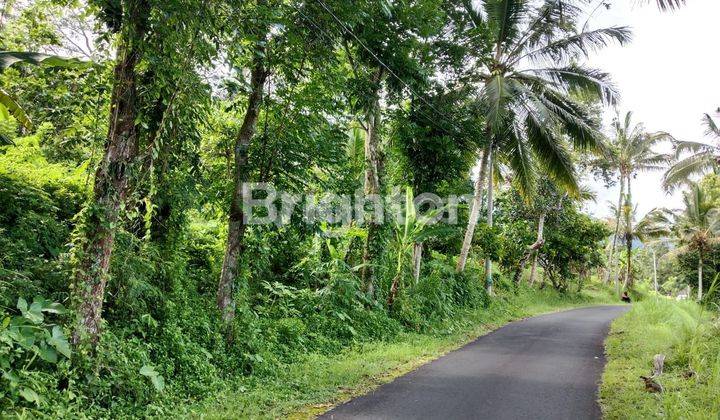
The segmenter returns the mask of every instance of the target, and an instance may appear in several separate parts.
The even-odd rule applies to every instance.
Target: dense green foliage
[[[405,346],[409,337],[439,348],[489,324],[590,300],[580,293],[592,271],[602,265],[602,246],[609,233],[605,225],[582,212],[580,180],[590,155],[606,152],[596,107],[616,96],[607,74],[580,63],[599,47],[628,41],[628,28],[586,29],[581,1],[454,0],[281,2],[272,0],[70,1],[5,2],[0,38],[0,331],[0,416],[143,417],[214,407],[212,396],[264,391],[264,381],[289,394],[302,387],[318,392],[304,402],[332,395],[327,386],[309,386],[295,364],[338,360],[357,349]],[[245,182],[270,183],[282,195],[275,202],[322,206],[323,194],[382,194],[398,205],[387,211],[405,218],[370,224],[366,213],[348,221],[312,219],[298,210],[269,224],[253,225],[244,216],[246,193],[241,187]],[[470,172],[484,150],[490,191],[474,188]],[[432,193],[444,198],[439,208],[413,202],[411,194]],[[490,220],[468,231],[472,192],[477,196],[476,215]],[[461,270],[456,269],[466,231],[471,256]],[[539,273],[539,286],[523,279],[530,260]],[[433,215],[458,217],[450,224],[432,224],[422,217]],[[495,273],[493,294],[487,292],[482,279]],[[525,66],[532,59],[552,61],[553,66]],[[301,403],[269,412],[281,416]],[[267,400],[248,411],[269,409]]]
[[[606,346],[608,362],[600,393],[601,404],[605,417],[609,419],[638,418],[716,418],[720,413],[720,400],[717,393],[720,388],[720,334],[717,321],[717,312],[707,312],[694,302],[677,302],[663,298],[649,298],[637,304],[626,314],[614,322]],[[654,380],[665,389],[661,394],[647,392],[640,376],[651,376],[653,368],[653,357],[657,354],[666,355],[663,373]]]

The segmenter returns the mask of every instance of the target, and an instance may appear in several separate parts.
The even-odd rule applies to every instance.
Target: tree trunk
[[[487,168],[487,164],[490,153],[489,154],[489,146],[483,153],[479,170],[479,174],[474,186],[474,194],[470,213],[468,218],[468,222],[465,233],[460,254],[458,258],[456,269],[457,272],[461,272],[464,270],[472,243],[473,238],[482,205],[482,196],[483,184]]]
[[[622,209],[623,198],[624,192],[624,178],[622,172],[620,175],[620,191],[619,195],[617,208],[615,222],[616,226],[615,227],[612,244],[608,258],[608,265],[606,275],[604,282],[606,284],[608,283],[613,272],[613,262],[619,231],[620,223],[619,225]]]
[[[625,224],[626,230],[625,234],[627,258],[626,269],[626,283],[628,288],[632,288],[634,284],[632,274],[632,243],[633,239],[632,230],[632,206],[631,183],[631,178],[628,174],[627,181],[627,190],[625,208]]]
[[[251,91],[248,98],[248,104],[242,124],[234,143],[234,182],[233,193],[228,218],[228,236],[226,244],[224,258],[217,293],[217,305],[225,322],[230,322],[235,316],[235,304],[233,294],[238,273],[238,264],[243,248],[243,238],[246,227],[243,217],[243,205],[244,197],[243,184],[246,180],[249,148],[255,132],[260,109],[265,82],[269,73],[265,66],[265,45],[258,42],[251,72]]]
[[[380,137],[379,132],[381,120],[380,97],[380,84],[384,76],[383,68],[377,68],[371,80],[375,87],[374,96],[366,115],[365,158],[364,191],[365,196],[380,194],[380,170],[381,166],[379,150]],[[382,221],[376,220],[373,216],[368,224],[368,230],[363,252],[363,263],[361,273],[361,277],[365,291],[371,296],[374,292],[374,270],[372,265],[378,253],[378,235]]]
[[[139,46],[144,35],[149,6],[144,0],[129,5],[130,14],[129,21],[131,26],[121,38],[114,70],[114,84],[110,106],[110,120],[103,158],[96,170],[92,203],[85,209],[84,240],[79,246],[74,292],[77,308],[77,323],[72,338],[74,344],[87,343],[94,347],[99,338],[103,300],[121,207],[131,189],[130,171],[138,156],[138,138],[135,124],[138,114],[136,71],[142,53]]]
[[[533,251],[533,258],[530,275],[529,282],[530,285],[534,285],[537,262],[539,248],[543,245],[544,241],[543,233],[544,229],[544,224],[546,216],[544,212],[540,217],[538,223],[538,227],[537,238],[536,243],[537,245]]]
[[[543,236],[543,232],[546,213],[542,213],[538,219],[538,223],[537,238],[535,242],[527,247],[527,249],[520,261],[518,268],[515,274],[514,282],[519,284],[521,280],[525,265],[530,257],[533,257],[533,265],[529,282],[532,286],[534,279],[538,249],[544,244]]]
[[[492,143],[488,151],[489,155],[488,162],[488,189],[487,198],[488,202],[487,211],[487,223],[489,227],[493,227],[493,213],[494,209],[493,192],[493,157],[494,159]],[[485,258],[485,273],[486,277],[485,286],[486,290],[489,295],[493,294],[492,288],[493,284],[492,267],[492,263],[491,258]]]
[[[653,275],[654,289],[656,294],[658,294],[657,270],[656,254],[655,249],[651,249],[653,261]]]
[[[416,242],[413,246],[413,277],[416,285],[418,281],[420,276],[422,257],[423,247],[423,242]]]
[[[703,293],[703,262],[702,253],[703,252],[699,251],[698,272],[698,301],[699,303],[702,299]]]

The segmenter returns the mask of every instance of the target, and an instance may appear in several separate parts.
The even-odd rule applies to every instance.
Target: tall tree
[[[671,232],[671,225],[674,218],[673,214],[667,209],[655,208],[648,212],[636,222],[637,218],[637,204],[631,211],[629,217],[631,221],[629,232],[626,225],[627,217],[620,220],[620,228],[627,233],[624,235],[629,235],[632,240],[638,240],[642,242],[644,246],[650,246],[663,238],[667,237]],[[653,275],[656,276],[656,265],[655,251],[651,249],[653,256]],[[613,204],[610,207],[614,214],[617,209]],[[625,281],[628,281],[627,275]],[[617,285],[618,289],[619,294],[619,285]],[[656,284],[656,277],[654,281]]]
[[[677,219],[676,228],[680,246],[674,250],[673,254],[695,251],[698,255],[697,272],[697,300],[701,300],[703,296],[703,275],[704,257],[712,247],[718,244],[720,231],[720,219],[718,211],[713,205],[705,190],[699,184],[692,184],[689,190],[683,194],[684,207]]]
[[[691,183],[693,177],[711,172],[717,173],[719,168],[718,163],[720,160],[720,149],[718,145],[691,141],[674,141],[675,159],[677,160],[667,171],[664,175],[663,181],[663,185],[667,190],[671,190],[685,183]],[[703,123],[706,128],[706,135],[716,142],[720,140],[720,129],[715,121],[708,113],[703,116]],[[682,157],[687,152],[691,152],[690,156]]]
[[[486,136],[489,140],[485,153],[491,156],[495,155],[508,163],[524,192],[530,191],[540,168],[547,172],[562,186],[575,193],[579,192],[576,174],[568,149],[570,145],[581,150],[602,150],[603,138],[587,106],[572,97],[571,92],[585,91],[612,103],[617,95],[606,74],[598,70],[575,64],[578,58],[588,57],[592,51],[603,47],[614,41],[623,44],[629,40],[629,30],[624,27],[614,27],[577,32],[583,11],[576,1],[546,0],[536,7],[532,1],[516,0],[488,0],[477,3],[466,2],[465,10],[475,25],[488,31],[487,43],[489,54],[472,57],[473,73],[481,88],[479,101],[486,124]],[[492,288],[492,262],[488,260],[486,287],[490,292]],[[488,210],[492,209],[492,177],[488,177]],[[466,237],[471,235],[473,225],[469,223]],[[492,216],[489,210],[488,224]],[[476,189],[476,196],[482,192]]]
[[[247,180],[247,168],[250,145],[255,133],[266,81],[270,73],[270,67],[267,61],[268,54],[267,45],[269,41],[271,22],[267,21],[267,2],[263,0],[257,0],[257,12],[260,17],[258,25],[250,31],[250,37],[253,45],[250,66],[249,89],[245,111],[240,128],[234,140],[233,151],[233,183],[230,207],[228,213],[228,234],[220,278],[217,293],[217,304],[224,321],[229,322],[235,317],[235,304],[233,296],[243,238],[246,226],[243,216],[244,184]]]
[[[104,155],[96,171],[92,202],[85,210],[84,235],[78,247],[75,286],[78,319],[73,338],[75,344],[85,340],[94,345],[99,337],[102,307],[117,225],[119,221],[121,208],[131,188],[131,174],[138,155],[138,129],[136,125],[138,114],[137,68],[144,54],[143,45],[148,29],[148,21],[151,8],[147,0],[128,0],[123,2],[120,15],[113,14],[118,10],[103,10],[104,14],[113,12],[112,19],[107,21],[109,28],[118,34],[118,49],[114,72],[114,84],[111,101],[109,129],[104,149]]]
[[[232,177],[232,190],[228,214],[228,234],[223,262],[216,297],[217,305],[225,322],[230,322],[235,316],[234,292],[240,269],[239,265],[243,252],[247,213],[243,207],[245,195],[242,184],[252,181],[268,182],[273,171],[274,158],[284,149],[279,147],[272,153],[267,153],[269,137],[267,124],[272,104],[280,95],[292,97],[298,87],[306,83],[311,84],[312,70],[320,71],[325,61],[333,61],[335,44],[339,37],[328,32],[328,27],[321,23],[331,17],[318,6],[311,7],[294,2],[286,3],[264,0],[257,0],[254,5],[238,12],[236,19],[245,23],[242,31],[236,33],[232,42],[231,54],[236,73],[247,79],[248,88],[240,101],[244,109],[240,127],[233,138],[231,171]],[[295,115],[295,119],[304,123],[310,118],[307,114],[314,107],[301,101],[295,95],[296,105],[284,96],[281,113],[285,119],[290,112],[303,115]],[[256,134],[262,112],[266,123],[261,135]],[[294,158],[315,162],[322,159],[299,154]],[[252,150],[257,149],[257,156],[253,156]],[[287,121],[282,121],[283,126],[287,127]],[[244,47],[249,42],[251,48]],[[306,50],[309,44],[313,49]]]
[[[662,132],[647,133],[642,123],[632,123],[632,112],[627,112],[622,120],[618,115],[614,120],[612,124],[614,136],[606,158],[610,166],[618,172],[620,187],[620,195],[616,212],[615,232],[609,256],[606,282],[613,271],[613,260],[618,237],[619,237],[620,217],[624,217],[623,225],[625,230],[623,234],[628,262],[626,266],[626,273],[628,284],[632,287],[632,268],[630,259],[632,250],[632,208],[633,210],[631,184],[637,173],[656,170],[662,170],[671,159],[671,155],[654,151],[658,144],[673,139],[668,133]]]
[[[373,2],[362,2],[355,8],[342,7],[331,1],[319,0],[319,5],[335,20],[336,28],[343,36],[343,48],[354,75],[351,99],[360,124],[365,129],[365,161],[363,185],[365,195],[379,195],[382,191],[382,182],[385,152],[382,148],[382,127],[383,103],[393,99],[400,101],[407,95],[427,103],[426,95],[417,93],[426,83],[426,76],[422,71],[418,58],[426,47],[425,40],[436,34],[442,26],[441,14],[432,0],[417,0],[401,3]],[[375,264],[382,247],[380,231],[381,220],[371,217],[367,221],[367,234],[363,250],[361,277],[365,290],[372,295],[375,283]],[[444,116],[437,114],[438,119]]]
[[[479,140],[482,140],[482,133],[477,131],[481,125],[477,118],[472,99],[472,90],[465,87],[443,92],[438,85],[438,93],[428,97],[429,104],[416,100],[412,102],[408,112],[398,112],[393,130],[397,137],[394,143],[399,145],[402,175],[401,183],[409,181],[416,193],[432,193],[443,194],[456,191],[445,191],[448,187],[460,184],[464,186],[467,174],[474,163]],[[423,248],[423,243],[416,243],[414,250],[414,277],[419,277]],[[433,108],[443,114],[446,118],[437,118]],[[472,217],[468,220],[478,220]]]
[[[148,188],[141,191],[140,185],[147,187],[158,153],[178,144],[172,137],[187,126],[176,119],[177,114],[188,116],[188,110],[193,104],[182,91],[187,88],[188,80],[198,81],[196,66],[209,63],[215,55],[215,49],[210,47],[215,38],[217,10],[210,6],[190,0],[159,5],[145,0],[128,0],[113,4],[102,1],[98,8],[98,15],[108,28],[108,36],[116,36],[117,52],[114,67],[108,131],[103,150],[103,155],[96,170],[92,197],[83,214],[75,244],[75,271],[74,294],[78,319],[73,339],[76,343],[85,341],[95,345],[99,336],[102,308],[116,233],[123,225],[124,209],[143,210],[138,207],[138,194],[147,194]],[[152,217],[152,204],[144,210]],[[176,123],[170,132],[164,130]],[[174,84],[174,90],[167,87]]]

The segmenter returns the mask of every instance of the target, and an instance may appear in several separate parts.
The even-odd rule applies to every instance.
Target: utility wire
[[[384,68],[396,79],[431,109],[457,129],[462,132],[464,130],[456,125],[453,121],[437,109],[421,95],[414,91],[411,86],[402,79],[369,48],[368,48],[356,34],[341,21],[323,0],[317,0],[320,4],[333,18],[340,26],[343,30],[353,37],[371,56],[375,60]]]
[[[299,8],[292,3],[292,7],[296,9],[299,14],[320,33],[321,37],[325,40],[330,44],[333,44],[334,40],[333,36],[331,36],[335,34],[330,34],[325,30],[318,25],[311,17],[306,14]],[[420,108],[414,108],[416,113],[430,121],[434,120],[431,115],[425,112]],[[451,135],[455,134],[446,128],[442,126],[435,127],[447,134]],[[405,110],[401,107],[396,110],[403,113],[410,118],[411,113]],[[446,118],[442,118],[446,121],[449,120]]]

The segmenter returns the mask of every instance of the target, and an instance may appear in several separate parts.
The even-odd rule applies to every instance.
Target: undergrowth
[[[609,419],[642,418],[664,418],[677,419],[696,418],[717,419],[720,414],[720,320],[716,311],[708,310],[691,301],[675,301],[660,297],[647,299],[633,305],[632,310],[614,322],[606,343],[607,363],[600,392],[601,404],[605,417]],[[664,388],[662,393],[648,392],[640,376],[652,376],[653,359],[656,354],[666,355],[663,373],[654,380]]]
[[[580,293],[563,294],[551,289],[535,290],[523,287],[513,292],[504,292],[496,296],[487,307],[468,309],[422,333],[402,332],[391,340],[358,343],[336,354],[326,355],[315,353],[308,354],[261,377],[248,377],[228,382],[223,391],[199,404],[183,406],[174,415],[208,418],[309,418],[328,410],[334,405],[355,396],[363,394],[477,337],[514,320],[543,313],[593,304],[617,303],[612,290],[599,285],[594,285]]]

